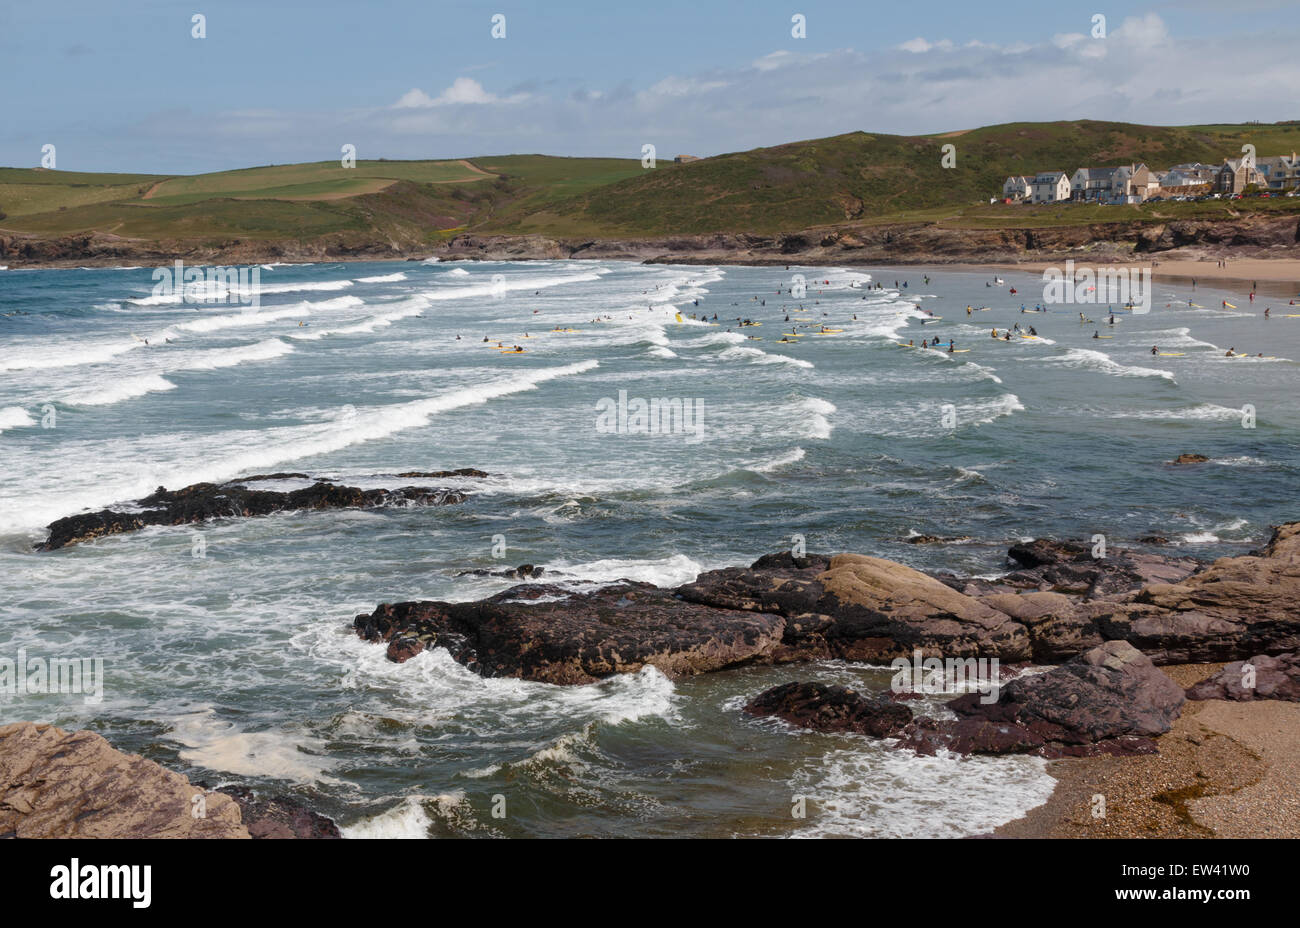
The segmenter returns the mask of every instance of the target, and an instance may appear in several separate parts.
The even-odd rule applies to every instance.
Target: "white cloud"
[[[899,44],[898,49],[918,54],[924,53],[933,50],[951,50],[955,44],[949,39],[942,39],[936,42],[932,43],[921,37],[917,37]]]
[[[466,77],[457,77],[453,84],[436,97],[431,97],[419,88],[414,88],[402,96],[392,107],[397,108],[420,108],[449,105],[477,105],[497,103],[517,103],[527,99],[528,95],[520,93],[503,98],[489,92],[476,80]]]

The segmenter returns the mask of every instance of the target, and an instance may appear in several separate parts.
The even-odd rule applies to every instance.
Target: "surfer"
[[[1159,354],[1158,346],[1154,346],[1150,349],[1150,353],[1154,356]]]
[[[1095,339],[1100,339],[1099,330],[1095,330],[1093,335],[1092,338]]]

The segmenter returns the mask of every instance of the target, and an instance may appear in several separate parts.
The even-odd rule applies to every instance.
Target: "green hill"
[[[1297,209],[1295,199],[1105,207],[1065,204],[1040,207],[989,205],[1008,175],[1138,162],[1160,169],[1186,160],[1218,164],[1252,142],[1261,156],[1300,151],[1300,123],[1160,127],[1084,120],[1052,123],[1015,123],[929,136],[896,136],[858,132],[644,169],[638,160],[514,155],[431,161],[361,161],[348,170],[335,161],[260,167],[193,176],[78,173],[16,168],[0,168],[0,231],[51,238],[99,233],[166,245],[180,242],[222,246],[234,239],[324,242],[347,247],[416,249],[461,230],[571,237],[618,237],[720,232],[776,233],[817,227],[919,221],[966,227],[1050,226],[1128,219],[1231,215],[1244,211]],[[942,147],[956,146],[956,167],[941,167]]]
[[[1090,121],[1050,123],[1016,123],[932,136],[911,137],[858,133],[722,155],[666,169],[657,168],[521,215],[505,228],[523,232],[564,228],[588,234],[653,235],[692,232],[773,232],[842,223],[945,218],[988,203],[1009,175],[1144,162],[1155,169],[1193,160],[1217,165],[1228,157],[1239,157],[1243,143],[1254,143],[1260,156],[1300,151],[1300,123],[1272,125],[1160,127]],[[941,167],[943,145],[956,147],[956,168]],[[1098,218],[1133,218],[1136,213],[1122,207]],[[1079,215],[1098,222],[1097,210],[1079,206]],[[1168,204],[1172,207],[1209,207],[1199,204]],[[1026,217],[1035,211],[1018,208]]]

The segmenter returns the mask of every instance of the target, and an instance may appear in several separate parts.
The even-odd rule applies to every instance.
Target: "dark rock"
[[[1175,465],[1202,463],[1206,463],[1210,460],[1207,456],[1193,453],[1183,453],[1169,463]]]
[[[365,640],[390,643],[389,657],[399,661],[432,646],[445,647],[454,659],[486,677],[514,677],[560,684],[588,683],[613,674],[634,672],[651,665],[673,678],[755,662],[772,662],[786,624],[778,615],[716,609],[680,600],[669,591],[642,583],[623,581],[594,592],[577,593],[549,585],[522,585],[476,603],[412,602],[380,605],[373,613],[356,617],[353,629]]]
[[[391,489],[363,489],[338,485],[319,479],[313,486],[290,491],[248,489],[241,480],[222,484],[200,483],[174,491],[159,487],[155,492],[133,504],[133,511],[123,512],[108,509],[66,517],[50,524],[48,540],[35,546],[37,550],[48,551],[89,539],[132,531],[151,525],[178,525],[198,523],[218,518],[262,516],[282,511],[369,508],[388,505],[443,505],[464,502],[468,495],[456,490],[410,487]]]
[[[455,576],[489,576],[513,579],[534,579],[542,576],[545,572],[545,568],[529,564],[525,564],[515,568],[509,568],[501,570],[492,570],[485,568],[477,568],[458,571]]]
[[[786,660],[828,658],[885,662],[897,657],[910,657],[916,648],[953,657],[994,656],[1010,661],[1029,659],[1029,638],[1021,623],[921,572],[887,560],[847,553],[829,559],[817,558],[807,567],[789,566],[785,559],[761,559],[749,568],[729,568],[707,572],[677,590],[683,599],[720,608],[772,613],[786,617],[787,625],[779,657]]]
[[[969,536],[941,536],[925,534],[911,536],[901,539],[906,543],[918,545],[927,544],[954,544],[968,542],[971,540]]]
[[[457,477],[485,478],[491,476],[486,472],[471,468],[464,468],[456,470],[444,471],[406,471],[394,475],[403,478],[418,478],[439,479]]]
[[[995,702],[985,702],[983,693],[967,693],[946,703],[959,719],[914,726],[904,741],[910,746],[924,745],[927,751],[938,746],[965,753],[1033,752],[1053,756],[1078,756],[1097,753],[1145,753],[1151,751],[1150,739],[1169,730],[1185,699],[1182,689],[1154,666],[1147,657],[1125,642],[1109,641],[1047,672],[1019,677],[1003,686]]]
[[[912,714],[909,709],[884,698],[865,696],[847,687],[811,682],[791,682],[765,690],[743,707],[747,713],[759,716],[776,716],[792,724],[822,732],[850,732],[878,737],[884,737],[898,733],[912,720]]]
[[[1191,687],[1186,692],[1187,698],[1194,700],[1217,699],[1239,701],[1270,699],[1293,701],[1300,701],[1300,653],[1289,653],[1276,656],[1256,655],[1248,660],[1230,663],[1214,676]],[[1247,686],[1247,664],[1254,670],[1253,686]]]
[[[235,786],[224,786],[217,790],[235,799],[240,808],[244,827],[253,839],[338,839],[342,837],[335,823],[330,819],[315,812],[299,801],[286,796],[258,797],[251,789]]]

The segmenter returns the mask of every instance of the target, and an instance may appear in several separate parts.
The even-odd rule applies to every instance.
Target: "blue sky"
[[[375,2],[211,0],[45,0],[37,5],[0,0],[0,73],[6,82],[0,131],[0,165],[36,166],[43,144],[56,144],[59,169],[185,173],[337,157],[343,143],[356,145],[359,158],[439,158],[520,152],[637,157],[647,141],[665,158],[680,152],[705,155],[857,130],[926,134],[1008,121],[1092,118],[1168,124],[1300,118],[1300,23],[1293,0],[1235,0],[1227,5],[1207,0],[1151,3],[931,0],[921,3],[665,0],[653,2]],[[207,38],[191,38],[192,14],[206,16]],[[807,38],[791,37],[794,13],[806,16]],[[1106,15],[1106,38],[1091,37],[1093,14]],[[490,36],[495,12],[506,16],[506,38]]]

